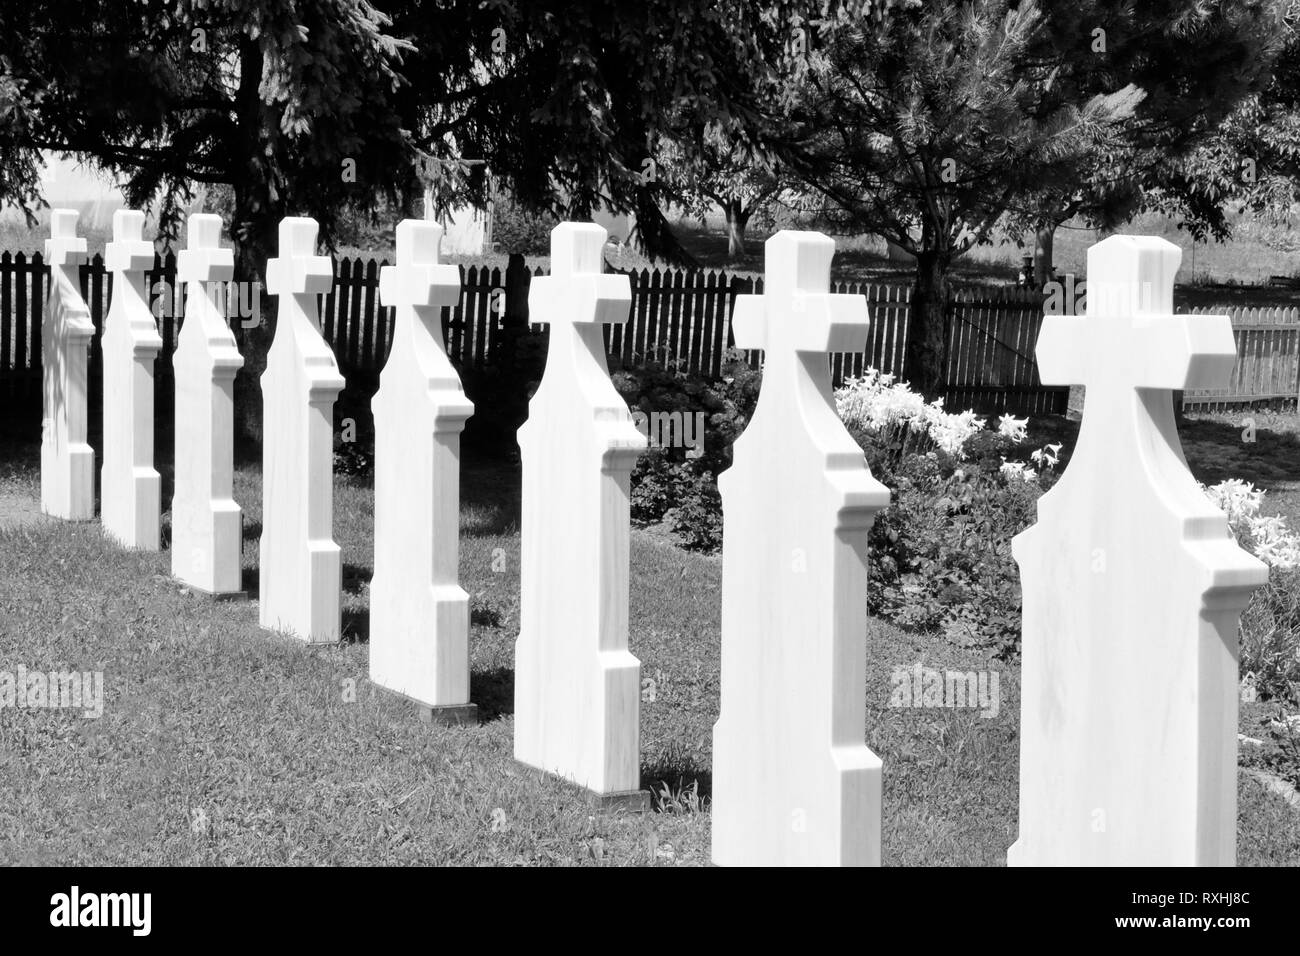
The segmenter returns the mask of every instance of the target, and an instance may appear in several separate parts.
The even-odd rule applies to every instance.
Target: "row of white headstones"
[[[1267,569],[1239,548],[1188,472],[1175,431],[1170,390],[1221,385],[1235,360],[1228,318],[1171,314],[1179,249],[1157,238],[1113,236],[1089,250],[1089,315],[1046,317],[1036,351],[1045,384],[1087,384],[1087,411],[1070,468],[1039,504],[1039,522],[1014,540],[1023,586],[1020,836],[1008,854],[1012,864],[1231,864],[1235,858],[1237,617]],[[766,294],[738,298],[733,319],[736,345],[766,352],[760,401],[720,482],[724,514],[721,711],[713,741],[712,857],[719,864],[876,864],[880,858],[882,762],[865,744],[867,530],[889,499],[835,413],[826,353],[861,349],[869,320],[863,297],[828,293],[834,241],[817,233],[782,231],[766,243]],[[522,458],[521,629],[515,650],[515,758],[612,799],[638,792],[640,664],[628,649],[630,471],[645,442],[608,376],[601,326],[626,321],[631,299],[628,277],[603,273],[603,228],[566,222],[552,231],[551,274],[531,284],[530,318],[551,327],[546,371],[518,435]],[[458,582],[459,434],[473,409],[445,352],[439,311],[460,298],[459,269],[439,262],[440,227],[409,219],[397,227],[397,264],[381,270],[381,303],[396,307],[392,347],[375,401],[375,557],[370,599],[370,680],[433,711],[463,715],[469,704],[468,599]],[[332,405],[344,382],[319,329],[318,299],[333,283],[330,259],[315,255],[316,222],[294,217],[281,222],[278,257],[267,263],[267,290],[281,301],[264,377],[264,486],[259,623],[315,643],[340,637],[340,550],[332,540]],[[217,216],[192,215],[178,270],[188,298],[176,355],[176,475],[172,514],[172,573],[188,587],[216,594],[240,591],[241,514],[232,497],[232,380],[242,361],[213,289],[234,271]],[[106,255],[114,290],[103,338],[104,435],[101,511],[104,530],[129,548],[159,548],[159,477],[153,466],[153,364],[161,344],[146,297],[144,271],[154,260],[141,212],[119,211]],[[54,274],[44,329],[43,510],[66,519],[93,518],[93,453],[86,443],[86,351],[93,329],[77,286],[86,243],[75,236],[76,213],[56,210],[46,251]]]

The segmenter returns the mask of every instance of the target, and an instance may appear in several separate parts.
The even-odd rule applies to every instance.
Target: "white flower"
[[[1047,444],[1040,449],[1033,451],[1030,456],[1033,461],[1041,467],[1049,471],[1054,469],[1059,460],[1059,452],[1063,446],[1062,443]]]
[[[922,437],[933,446],[955,457],[961,457],[961,448],[969,438],[984,427],[985,422],[971,411],[953,415],[944,411],[941,399],[929,404],[905,383],[896,381],[894,377],[869,368],[861,378],[847,380],[835,393],[837,412],[844,422],[857,425],[877,434],[896,429]],[[926,449],[920,446],[916,451],[924,453]]]
[[[985,421],[977,417],[973,411],[968,410],[959,414],[944,413],[937,402],[931,406],[927,421],[927,428],[930,438],[943,450],[951,455],[960,457],[962,447],[969,438],[984,427]]]
[[[1272,567],[1285,568],[1300,567],[1300,535],[1290,529],[1283,516],[1259,516],[1265,491],[1238,479],[1228,479],[1214,486],[1202,488],[1211,501],[1224,512],[1233,535],[1258,558]]]
[[[999,470],[1001,475],[1009,480],[1016,478],[1029,482],[1035,482],[1038,476],[1034,469],[1021,462],[1008,462],[1004,456]]]
[[[1026,439],[1028,418],[1018,419],[1008,414],[1000,416],[997,427],[998,433],[1009,438],[1015,443],[1019,443]]]
[[[1204,489],[1206,493],[1217,506],[1228,516],[1230,524],[1235,525],[1256,515],[1261,507],[1264,494],[1263,490],[1257,490],[1251,484],[1238,479],[1229,479]]]

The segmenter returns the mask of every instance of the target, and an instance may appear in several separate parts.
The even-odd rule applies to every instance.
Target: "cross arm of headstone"
[[[1226,385],[1236,360],[1236,348],[1229,318],[1221,315],[1173,315],[1173,282],[1181,259],[1181,249],[1161,238],[1116,235],[1093,246],[1088,252],[1088,296],[1085,316],[1045,316],[1036,348],[1040,379],[1044,385],[1084,385],[1090,388],[1110,386],[1165,389],[1218,388]]]
[[[459,269],[454,265],[439,262],[439,245],[444,230],[437,223],[421,220],[407,219],[398,224],[396,232],[396,265],[382,267],[380,271],[380,300],[386,306],[406,305],[415,307],[454,306],[461,297],[461,281]]]
[[[69,209],[54,209],[51,215],[51,236],[45,243],[45,257],[50,267],[79,265],[86,260],[87,243],[85,238],[77,236],[76,229],[79,213]]]
[[[140,210],[120,209],[115,212],[113,218],[113,239],[105,246],[105,268],[111,272],[141,272],[152,267],[155,256],[153,243],[143,238],[145,215]]]
[[[267,292],[272,295],[317,294],[328,293],[333,285],[333,268],[329,257],[314,255],[318,226],[314,219],[302,217],[287,217],[281,221],[279,229],[279,257],[268,260],[266,269]]]
[[[621,324],[627,320],[631,303],[631,286],[627,275],[603,274],[603,251],[608,232],[596,223],[566,223],[557,226],[551,233],[551,275],[532,279],[529,295],[529,320],[537,323],[585,325]]]
[[[767,256],[767,281],[764,295],[738,295],[732,319],[735,342],[738,348],[755,349],[783,348],[795,352],[849,352],[861,350],[870,319],[865,297],[854,294],[829,293],[830,267],[835,248],[833,239],[818,233],[782,231],[770,240]]]
[[[219,246],[222,223],[221,217],[217,215],[196,213],[189,216],[187,223],[187,248],[179,252],[177,263],[177,277],[180,282],[225,282],[233,278],[234,265],[233,250]]]

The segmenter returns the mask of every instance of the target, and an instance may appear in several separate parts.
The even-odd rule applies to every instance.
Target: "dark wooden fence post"
[[[502,314],[498,358],[499,366],[507,376],[516,369],[517,345],[520,338],[527,333],[529,325],[528,297],[532,275],[525,262],[524,255],[514,253],[509,256],[504,279],[505,308]]]

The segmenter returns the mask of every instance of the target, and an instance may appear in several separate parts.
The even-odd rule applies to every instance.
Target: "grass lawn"
[[[1230,478],[1243,479],[1266,491],[1262,513],[1283,515],[1293,528],[1300,529],[1300,414],[1294,411],[1277,412],[1243,409],[1235,412],[1189,413],[1180,429],[1180,438],[1190,470],[1199,481],[1209,486]],[[1079,424],[1060,417],[1031,418],[1026,447],[1037,448],[1049,442],[1063,442],[1065,447],[1061,468],[1066,465],[1077,436]],[[1249,427],[1254,425],[1253,442]]]
[[[410,705],[380,694],[367,683],[366,606],[371,565],[372,493],[364,481],[336,478],[335,538],[343,548],[345,642],[320,649],[260,630],[253,604],[216,604],[183,592],[167,577],[169,555],[125,552],[104,539],[97,523],[32,522],[0,533],[0,670],[102,670],[105,682],[105,714],[91,721],[69,711],[0,709],[0,861],[80,864],[541,863],[695,865],[708,863],[711,730],[719,706],[719,563],[638,531],[632,541],[631,646],[655,692],[641,707],[643,783],[656,791],[655,812],[642,816],[594,814],[576,789],[515,766],[511,758],[513,641],[518,629],[518,476],[508,464],[467,461],[462,486],[462,581],[473,596],[472,693],[484,722],[472,729],[421,725]],[[1019,695],[1018,669],[873,620],[869,633],[868,743],[885,760],[884,862],[899,865],[1001,865],[1016,830]],[[987,720],[975,710],[889,709],[890,671],[919,663],[941,669],[1000,671],[1000,712]],[[1300,812],[1244,774],[1240,780],[1239,860],[1244,864],[1300,864]],[[238,463],[236,497],[244,509],[246,583],[255,588],[260,514],[260,476],[256,461]],[[0,448],[0,498],[36,494],[34,444]],[[499,548],[506,558],[504,573],[492,571]],[[1260,717],[1245,707],[1243,727]]]

